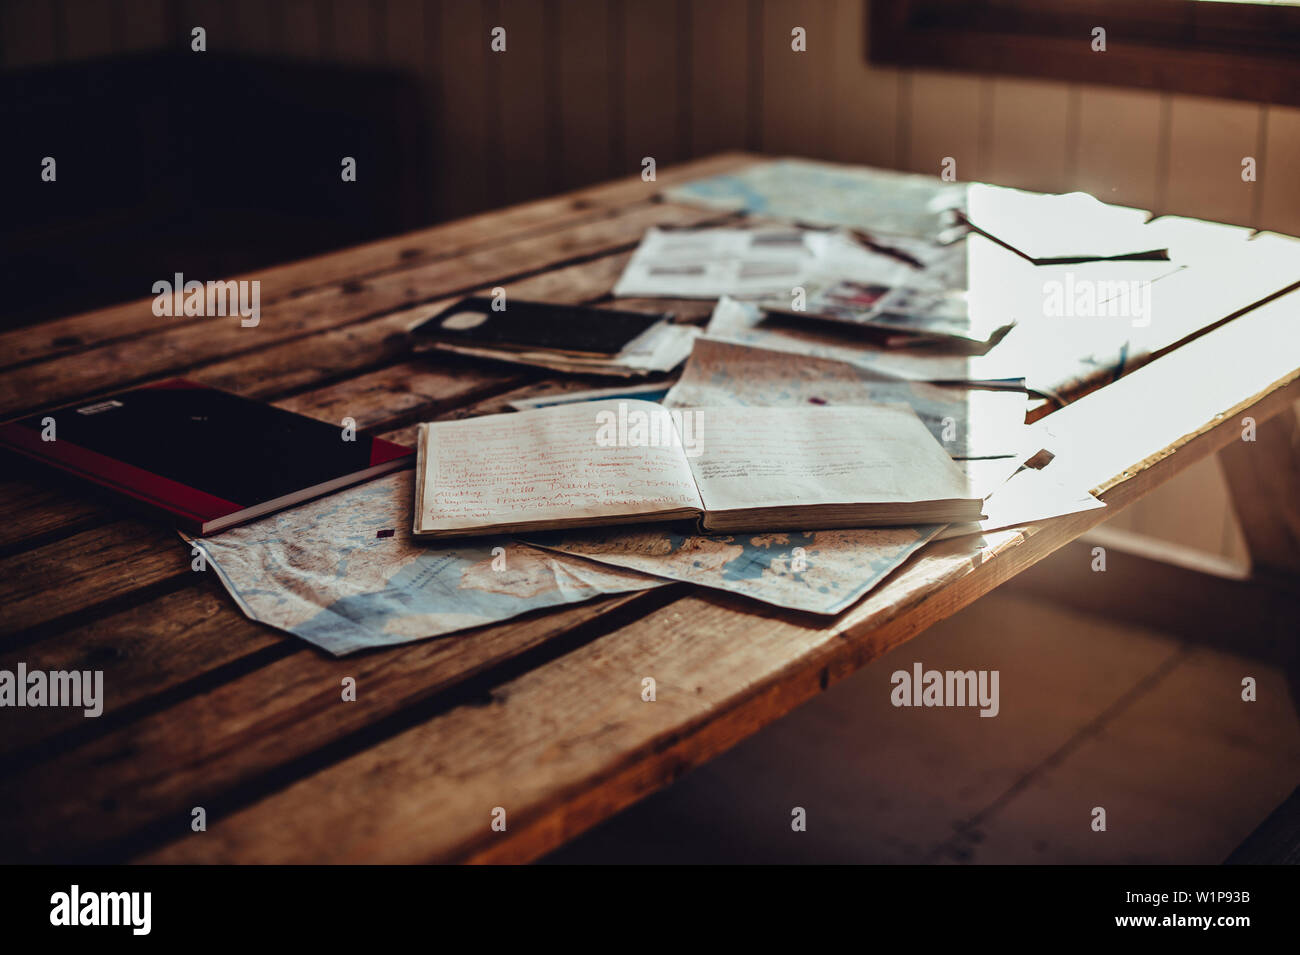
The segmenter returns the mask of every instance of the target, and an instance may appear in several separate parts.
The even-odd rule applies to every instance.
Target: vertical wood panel
[[[71,60],[110,55],[113,51],[113,39],[112,10],[109,0],[62,0],[64,43],[64,58]]]
[[[900,161],[897,137],[898,127],[899,75],[897,70],[875,68],[866,60],[866,9],[862,0],[835,0],[832,27],[835,50],[832,100],[834,107],[830,124],[830,157],[839,161],[895,168]]]
[[[692,19],[692,90],[691,129],[693,153],[698,156],[730,149],[745,149],[748,124],[750,47],[749,0],[713,0],[708,3],[692,3],[690,7]]]
[[[980,156],[981,126],[985,104],[979,78],[972,75],[913,71],[910,82],[910,103],[908,168],[931,175],[940,175],[943,157],[954,157],[957,165],[956,173],[959,180],[976,180],[982,177]]]
[[[561,187],[566,189],[610,178],[616,168],[612,151],[612,130],[610,120],[613,82],[622,85],[622,74],[611,66],[609,4],[603,0],[566,0],[553,6],[557,16],[559,48],[549,53],[559,58],[556,65],[559,71],[559,155]]]
[[[688,25],[677,22],[683,7],[669,0],[654,3],[625,2],[623,48],[618,58],[624,62],[625,78],[623,108],[622,155],[615,157],[619,164],[619,175],[639,172],[643,156],[654,157],[658,166],[682,159],[684,144],[680,142],[679,93],[685,65],[678,62],[679,41]]]
[[[427,111],[436,88],[431,81],[430,63],[437,60],[428,44],[425,0],[386,0],[377,15],[380,21],[377,33],[381,40],[382,54],[387,65],[414,77],[420,88],[423,109]],[[417,170],[420,181],[411,185],[411,192],[423,198],[418,207],[410,210],[409,224],[415,225],[431,220],[436,214],[435,196],[432,186],[436,175],[432,164]],[[431,153],[429,114],[410,117],[409,126],[403,129],[403,138],[408,148],[429,159]]]
[[[477,0],[442,0],[437,64],[440,82],[437,145],[437,158],[440,164],[439,184],[440,208],[443,216],[458,216],[484,207],[486,200],[486,178],[483,161],[486,143],[486,116],[489,109],[486,76],[489,36],[484,24],[481,7]]]
[[[829,156],[830,130],[832,115],[831,92],[835,50],[828,0],[764,0],[763,92],[763,152],[823,158]],[[802,27],[806,32],[806,52],[792,51],[792,29]]]
[[[1160,97],[1155,93],[1089,86],[1080,88],[1080,116],[1075,160],[1076,188],[1092,193],[1102,200],[1154,211],[1159,201],[1160,123]]]
[[[315,0],[283,0],[281,7],[281,14],[284,26],[283,50],[291,55],[306,58],[319,58],[323,51],[322,28],[319,6]]]
[[[168,0],[116,0],[111,13],[114,23],[115,46],[118,52],[132,52],[153,50],[172,45],[174,38],[171,26],[172,3]]]
[[[1254,204],[1253,191],[1259,184],[1242,182],[1242,157],[1257,155],[1261,106],[1195,97],[1178,96],[1173,98],[1166,203],[1168,212],[1250,226]]]
[[[506,204],[541,195],[547,191],[549,161],[547,132],[545,125],[548,113],[545,73],[551,52],[546,49],[546,6],[534,0],[502,0],[499,17],[507,32],[507,52],[489,55],[488,68],[497,70],[500,100],[498,141],[502,152],[501,181],[488,185],[495,204]]]
[[[1259,158],[1258,181],[1256,187],[1262,191],[1258,228],[1300,236],[1300,108],[1268,107],[1267,120],[1267,137],[1265,155]]]
[[[190,50],[191,32],[194,27],[203,27],[206,33],[206,50],[211,53],[229,53],[237,50],[233,27],[233,11],[227,0],[182,0],[179,17],[180,29],[179,45],[182,50]]]
[[[58,11],[56,5],[48,0],[12,0],[12,2],[0,3],[0,61],[7,67],[20,67],[54,62],[58,57],[56,38],[56,19]]]
[[[392,66],[416,71],[431,59],[431,53],[426,44],[425,18],[426,12],[424,0],[386,0],[382,14],[383,24],[379,32],[383,38],[383,58]]]
[[[1067,191],[1067,145],[1072,138],[1068,124],[1069,89],[1063,84],[1000,78],[992,79],[992,114],[989,121],[987,157],[981,156],[980,177],[999,184],[1046,192]]]
[[[379,39],[378,13],[370,0],[332,0],[330,15],[332,35],[328,49],[336,61],[350,63],[368,63],[380,60],[383,54]]]
[[[274,26],[274,15],[280,11],[278,5],[257,0],[228,0],[230,7],[232,42],[235,48],[243,52],[270,54],[278,53],[283,43]]]

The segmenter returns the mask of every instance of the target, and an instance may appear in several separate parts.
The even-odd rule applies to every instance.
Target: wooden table
[[[1243,314],[1049,416],[1059,460],[1101,493],[1110,508],[927,548],[862,602],[835,620],[786,614],[734,597],[678,585],[571,606],[464,633],[339,660],[242,616],[211,573],[196,573],[173,531],[33,467],[7,458],[0,502],[0,668],[102,669],[107,703],[99,720],[65,709],[0,710],[0,855],[6,859],[273,862],[511,861],[532,860],[701,763],[1065,545],[1197,460],[1232,444],[1227,475],[1252,495],[1241,514],[1257,563],[1285,574],[1300,568],[1294,451],[1287,441],[1300,388],[1300,292],[1290,292]],[[177,373],[336,423],[346,415],[392,439],[409,442],[418,421],[503,409],[506,399],[557,385],[541,372],[448,359],[411,358],[402,329],[461,295],[504,285],[512,297],[602,303],[646,227],[726,221],[719,213],[655,200],[665,184],[743,166],[754,158],[727,154],[661,171],[656,184],[634,177],[242,277],[262,281],[261,325],[243,329],[236,318],[156,318],[147,299],[0,335],[0,416],[8,417]],[[1260,422],[1258,443],[1239,441],[1245,415]],[[709,303],[675,303],[686,317],[706,315]],[[344,677],[356,678],[358,700],[341,702]],[[642,701],[642,678],[657,680],[657,700]],[[207,831],[190,831],[197,807],[206,811]],[[491,826],[497,806],[506,810],[505,832]],[[1279,290],[1300,278],[1279,275]]]

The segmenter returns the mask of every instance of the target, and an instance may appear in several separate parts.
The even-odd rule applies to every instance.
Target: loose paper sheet
[[[822,614],[836,614],[854,603],[935,535],[941,525],[919,527],[723,535],[698,535],[689,528],[625,531],[611,534],[567,533],[528,538],[542,546],[617,566],[739,594],[780,607]]]
[[[953,458],[1000,457],[1019,453],[1025,438],[1026,393],[1006,390],[985,390],[883,379],[851,363],[705,338],[698,339],[680,378],[663,400],[667,407],[771,406],[891,404],[903,403],[912,407],[930,432]]]
[[[598,596],[649,589],[664,583],[636,572],[604,567],[523,545],[508,538],[489,538],[454,547],[413,541],[410,531],[414,473],[409,470],[381,478],[208,538],[193,539],[241,609],[250,618],[294,634],[335,655],[408,642],[502,621],[533,610],[584,601]]]
[[[772,350],[836,360],[853,364],[881,378],[941,383],[982,383],[1023,389],[1022,363],[1001,361],[997,347],[986,356],[956,353],[931,346],[915,348],[888,348],[840,334],[804,325],[796,326],[775,316],[765,316],[757,306],[730,298],[721,298],[705,331],[706,337],[756,346]]]
[[[1105,507],[1103,503],[1085,490],[1073,489],[1059,482],[1048,472],[1027,468],[1016,473],[998,487],[985,501],[984,510],[987,519],[977,522],[952,524],[941,531],[935,539],[943,539],[977,533],[986,533],[1010,527],[1019,527],[1047,519]]]
[[[891,284],[900,283],[912,267],[866,248],[843,234],[789,227],[760,227],[751,229],[715,228],[680,230],[648,229],[612,293],[617,297],[716,298],[723,295],[739,297],[774,295],[790,298],[792,288],[805,283],[815,271],[849,275],[875,274]]]
[[[1082,192],[1048,195],[985,184],[973,184],[969,187],[967,218],[973,226],[1001,241],[1031,259],[1041,263],[1056,261],[1079,261],[1137,255],[1164,258],[1166,246],[1143,225],[1149,217],[1148,211],[1108,204]]]

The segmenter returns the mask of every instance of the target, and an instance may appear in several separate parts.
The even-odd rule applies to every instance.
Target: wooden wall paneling
[[[483,161],[487,139],[487,118],[490,108],[486,81],[489,40],[481,5],[477,0],[441,0],[436,64],[438,89],[434,139],[439,213],[441,218],[454,218],[485,208],[487,179]]]
[[[63,59],[76,60],[109,55],[114,52],[115,35],[114,12],[108,0],[61,0],[62,26],[64,41]]]
[[[324,45],[321,9],[316,0],[282,0],[280,14],[284,27],[283,39],[280,52],[292,56],[314,59],[321,58],[325,49]]]
[[[498,128],[492,136],[500,151],[499,161],[493,166],[495,179],[488,182],[489,204],[494,207],[546,194],[550,183],[550,142],[546,128],[547,118],[556,105],[549,102],[552,92],[546,81],[548,62],[556,60],[546,45],[548,6],[535,0],[500,0],[498,23],[507,30],[506,52],[488,54],[488,69],[496,71],[496,87],[499,91],[500,105],[495,122]]]
[[[992,108],[986,135],[988,154],[981,156],[980,178],[999,184],[1045,192],[1068,191],[1067,168],[1069,164],[1067,151],[1074,135],[1068,124],[1074,117],[1069,107],[1070,97],[1068,87],[1063,84],[997,77],[992,80]]]
[[[910,116],[909,120],[908,169],[939,176],[945,156],[956,159],[956,175],[959,180],[971,181],[982,178],[981,144],[983,140],[982,128],[987,101],[979,76],[964,74],[953,74],[913,70],[909,83]]]
[[[172,47],[179,42],[174,27],[174,3],[170,0],[119,0],[111,7],[114,24],[114,51],[126,53]]]
[[[831,94],[836,45],[833,34],[830,5],[824,0],[765,0],[763,5],[762,148],[765,153],[827,158],[830,154]],[[792,30],[801,26],[806,32],[806,52],[792,50]]]
[[[258,0],[230,0],[230,15],[234,42],[240,51],[268,55],[281,55],[285,44],[283,33],[283,9],[280,4],[262,2]]]
[[[58,4],[44,0],[10,0],[0,4],[0,64],[7,68],[21,67],[53,62],[60,58],[61,9]]]
[[[432,77],[437,62],[436,47],[429,44],[428,18],[430,14],[429,5],[423,0],[385,0],[377,15],[377,35],[379,43],[379,54],[385,65],[409,75],[419,87],[422,111],[430,110],[437,89]],[[405,147],[426,159],[416,173],[422,180],[418,183],[409,183],[406,192],[416,198],[407,220],[408,224],[417,225],[432,221],[435,216],[435,176],[431,129],[426,115],[413,116],[401,131]]]
[[[691,3],[691,79],[690,130],[693,155],[702,156],[718,151],[744,148],[750,120],[748,113],[750,100],[749,79],[752,58],[757,59],[762,51],[751,45],[750,0],[712,0],[712,3]]]
[[[1265,154],[1259,158],[1257,188],[1260,192],[1258,228],[1300,237],[1300,109],[1285,107],[1267,107]]]
[[[385,0],[379,15],[378,33],[382,40],[379,54],[388,65],[398,68],[416,69],[435,57],[426,42],[426,26],[427,4],[422,0]]]
[[[565,0],[552,5],[559,45],[547,51],[559,73],[558,188],[570,189],[612,177],[617,168],[613,153],[613,110],[616,99],[615,87],[622,89],[621,65],[613,60],[621,41],[611,50],[611,5],[604,0]]]
[[[332,0],[328,7],[327,17],[330,30],[327,47],[334,61],[349,63],[373,63],[382,62],[385,52],[381,39],[383,12],[368,0]]]
[[[654,157],[657,167],[677,161],[686,154],[689,144],[682,141],[683,94],[690,89],[690,10],[686,4],[665,0],[659,3],[624,2],[622,47],[614,58],[615,64],[622,63],[624,76],[621,125],[621,151],[615,158],[619,176],[641,171],[643,157]]]
[[[1172,101],[1172,110],[1165,212],[1250,226],[1255,203],[1254,191],[1260,184],[1242,181],[1242,158],[1252,156],[1259,160],[1260,106],[1237,102],[1175,95]]]
[[[1161,153],[1160,95],[1151,92],[1103,87],[1083,86],[1078,88],[1080,100],[1078,133],[1075,138],[1074,187],[1093,194],[1101,200],[1155,211],[1158,202]]]
[[[900,161],[898,141],[899,70],[873,67],[866,59],[867,23],[865,4],[860,0],[834,0],[832,26],[834,49],[834,65],[831,100],[834,105],[831,115],[829,157],[838,161],[885,167],[897,167]]]
[[[201,26],[206,32],[206,50],[212,53],[227,53],[238,52],[241,48],[236,33],[234,11],[228,0],[181,0],[178,15],[180,37],[179,42],[182,50],[190,50],[191,32],[194,27]]]

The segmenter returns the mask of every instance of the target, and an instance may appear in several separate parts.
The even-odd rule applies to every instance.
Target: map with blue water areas
[[[782,159],[751,166],[741,171],[692,181],[666,189],[664,195],[671,200],[813,224],[851,227],[921,238],[937,236],[952,224],[950,210],[965,208],[966,184],[940,181],[931,176],[853,168],[815,161]]]
[[[631,570],[602,566],[524,545],[508,538],[485,538],[454,545],[418,542],[411,537],[414,473],[406,471],[363,484],[214,536],[192,540],[244,612],[253,619],[297,635],[335,655],[422,639],[508,619],[529,611],[660,586],[665,582]]]
[[[540,535],[530,537],[528,541],[557,551],[637,571],[735,593],[781,607],[823,614],[837,614],[857,601],[939,531],[942,525],[912,527],[716,535],[701,535],[681,527],[631,530],[622,532]]]

